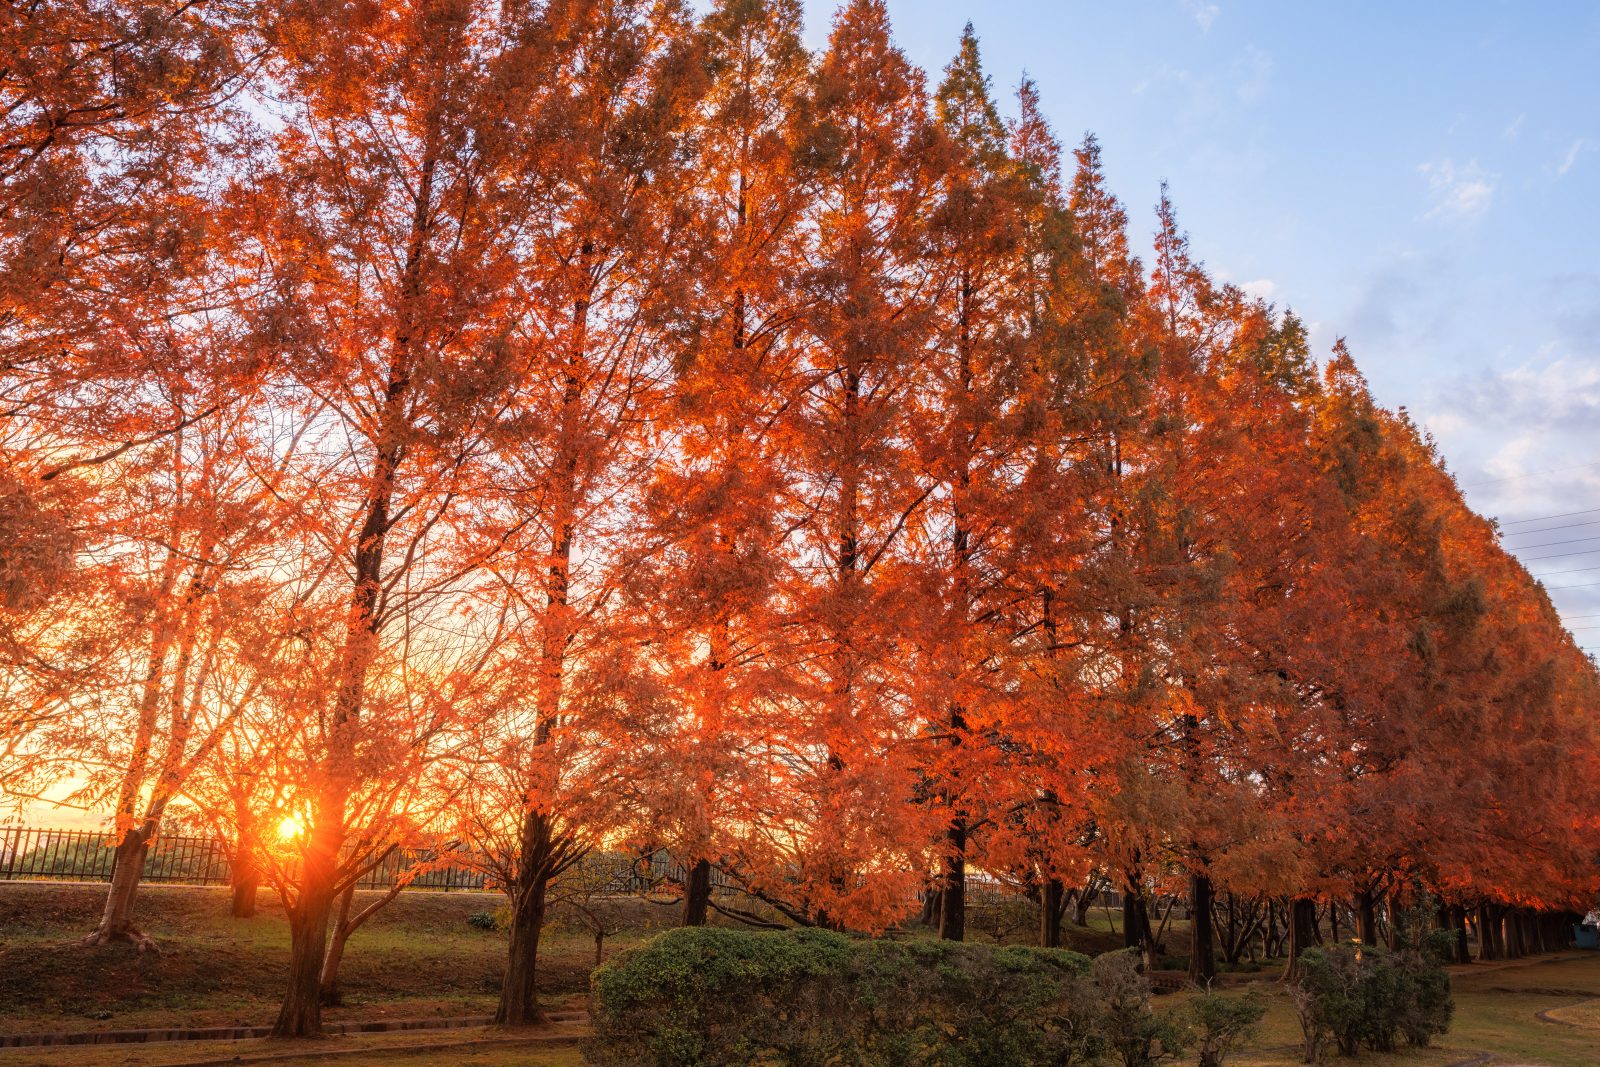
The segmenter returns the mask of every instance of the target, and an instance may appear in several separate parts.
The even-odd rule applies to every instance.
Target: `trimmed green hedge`
[[[584,1051],[591,1062],[612,1067],[682,1067],[729,1064],[991,1067],[1043,1064],[1065,1067],[1097,1061],[1106,1046],[1098,1020],[1100,1008],[1087,957],[1067,951],[923,941],[858,940],[826,931],[751,932],[714,928],[683,928],[663,933],[641,948],[615,958],[594,972],[592,1005],[596,1037]]]

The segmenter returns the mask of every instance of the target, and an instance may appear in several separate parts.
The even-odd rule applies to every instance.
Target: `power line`
[[[1567,574],[1573,574],[1600,570],[1600,566],[1593,567],[1584,567],[1551,572],[1534,573],[1530,576],[1540,579]]]
[[[1520,519],[1501,522],[1501,526],[1521,525],[1534,522],[1548,521],[1553,519],[1573,517],[1592,514],[1600,514],[1600,508]]]
[[[1545,542],[1522,546],[1515,546],[1516,550],[1531,550],[1600,540],[1600,535],[1595,535],[1553,542]]]
[[[1519,561],[1524,564],[1543,560],[1563,558],[1573,556],[1578,556],[1600,552],[1600,548],[1582,550],[1553,554],[1549,554],[1536,557],[1519,557]]]
[[[1584,522],[1544,528],[1534,530],[1516,531],[1508,533],[1504,536],[1509,537],[1540,534],[1590,526],[1600,525],[1600,520],[1592,520]]]
[[[1585,583],[1572,585],[1549,587],[1545,588],[1550,591],[1555,591],[1586,588],[1600,586],[1600,582]]]

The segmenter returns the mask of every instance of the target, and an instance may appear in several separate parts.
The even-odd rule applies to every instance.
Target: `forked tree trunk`
[[[919,921],[924,927],[935,928],[938,924],[942,907],[940,899],[941,895],[936,882],[928,884],[925,888],[922,899],[922,907]]]
[[[346,944],[352,931],[349,920],[355,888],[353,882],[338,898],[337,915],[332,924],[328,944],[319,977],[320,999],[324,1007],[335,1007],[342,1005],[342,996],[338,980],[339,971]]]
[[[1087,926],[1089,914],[1099,893],[1097,886],[1097,879],[1091,878],[1087,887],[1080,892],[1074,905],[1073,920],[1074,925],[1081,927]]]
[[[1208,877],[1200,874],[1191,876],[1191,933],[1189,979],[1198,984],[1209,985],[1216,975],[1212,919],[1213,887]]]
[[[328,930],[333,904],[330,878],[307,881],[290,913],[291,941],[290,964],[286,995],[271,1035],[285,1039],[321,1036],[321,972],[326,951]]]
[[[683,925],[687,927],[703,926],[707,923],[711,886],[711,865],[707,859],[699,858],[691,865],[686,879],[683,918]]]
[[[112,878],[100,922],[94,933],[86,940],[90,943],[132,942],[141,952],[154,948],[154,943],[133,924],[133,907],[148,853],[149,841],[154,829],[148,822],[124,833],[114,852]]]

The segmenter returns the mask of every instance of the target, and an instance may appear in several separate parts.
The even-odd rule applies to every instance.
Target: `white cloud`
[[[1200,0],[1183,0],[1183,6],[1203,32],[1208,32],[1214,22],[1221,15],[1221,10],[1218,5]]]
[[[1242,283],[1239,288],[1250,297],[1270,302],[1277,292],[1278,288],[1275,282],[1270,279],[1261,279]]]
[[[1558,178],[1566,176],[1576,163],[1580,154],[1586,147],[1586,141],[1582,138],[1577,138],[1571,145],[1556,172]]]
[[[1516,140],[1520,134],[1526,119],[1526,113],[1519,113],[1505,128],[1503,132],[1504,137],[1509,140]]]
[[[1422,164],[1418,168],[1428,181],[1431,205],[1423,217],[1432,220],[1467,222],[1477,218],[1487,212],[1493,202],[1498,176],[1484,172],[1475,161],[1462,166],[1447,158]]]

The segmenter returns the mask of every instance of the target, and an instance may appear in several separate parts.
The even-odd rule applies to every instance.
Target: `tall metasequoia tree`
[[[519,80],[521,57],[542,43],[524,10],[459,0],[419,0],[379,8],[308,2],[275,9],[265,29],[275,93],[263,105],[282,109],[269,158],[238,193],[267,293],[250,308],[251,342],[274,355],[288,378],[275,403],[305,444],[291,469],[298,483],[284,494],[319,521],[298,548],[313,575],[325,560],[339,561],[338,634],[322,647],[324,689],[304,694],[319,709],[305,718],[297,793],[306,826],[297,867],[284,876],[291,935],[289,988],[274,1033],[303,1037],[320,1031],[320,984],[334,904],[407,823],[404,802],[455,709],[430,699],[431,688],[406,691],[407,670],[437,680],[482,656],[471,643],[441,643],[453,602],[503,548],[506,540],[468,508],[494,494],[489,460],[531,356],[515,332],[526,318],[515,251],[526,230],[529,161],[517,125],[535,85]]]
[[[524,40],[539,51],[515,76],[543,87],[525,115],[520,137],[537,164],[528,174],[527,239],[521,249],[526,340],[537,368],[513,407],[526,436],[508,452],[513,511],[534,539],[518,550],[536,555],[543,575],[532,609],[538,644],[532,655],[533,717],[520,762],[532,770],[521,804],[521,845],[510,884],[512,934],[497,1021],[514,1026],[537,1022],[536,963],[548,884],[588,848],[588,829],[553,807],[552,784],[561,778],[568,748],[550,742],[583,732],[584,693],[574,688],[572,665],[588,647],[602,648],[612,598],[634,564],[650,555],[627,546],[628,517],[648,481],[662,396],[672,370],[662,359],[672,281],[682,275],[681,234],[691,231],[692,209],[687,200],[688,126],[702,81],[682,5],[641,0],[575,0],[547,5],[529,18]]]
[[[938,881],[941,938],[964,938],[966,869],[970,835],[993,815],[980,808],[985,770],[1002,753],[995,737],[1005,718],[992,679],[994,658],[1008,641],[1010,591],[1004,559],[1008,528],[1015,511],[1009,500],[1021,444],[1017,425],[1026,321],[1018,299],[1027,190],[1024,176],[1007,155],[1007,137],[980,61],[977,41],[970,24],[934,98],[935,120],[946,142],[938,158],[942,198],[929,223],[928,259],[936,290],[935,355],[927,364],[928,379],[918,394],[921,461],[937,491],[923,517],[922,534],[930,552],[930,583],[938,604],[928,632],[928,682],[921,697],[935,746],[926,772],[948,819]]]
[[[917,253],[936,194],[928,154],[937,144],[920,75],[892,45],[883,0],[854,0],[839,13],[804,111],[803,147],[815,197],[806,223],[815,241],[798,280],[806,298],[799,325],[809,351],[811,383],[784,458],[798,481],[783,518],[794,529],[785,548],[783,594],[790,604],[801,674],[763,769],[779,802],[759,832],[764,853],[757,883],[769,894],[788,898],[808,921],[837,926],[880,927],[902,912],[915,889],[939,814],[913,802],[919,783],[904,750],[916,736],[910,641],[925,610],[906,571],[907,532],[937,486],[917,475],[908,402],[933,334],[927,303],[935,296],[934,281]]]
[[[642,511],[652,559],[635,574],[627,599],[646,631],[659,674],[683,711],[650,760],[647,841],[668,845],[686,869],[683,923],[698,926],[707,921],[713,863],[729,877],[742,877],[743,833],[766,798],[745,751],[784,692],[784,655],[775,590],[783,496],[788,482],[781,460],[797,399],[808,382],[792,333],[797,301],[794,282],[802,267],[805,185],[795,156],[795,104],[808,87],[809,58],[800,39],[801,14],[798,0],[727,0],[704,18],[698,33],[708,82],[695,119],[692,194],[698,210],[686,237],[700,256],[675,292],[677,325],[670,334],[676,374],[671,404],[661,412],[672,450],[657,466]]]

